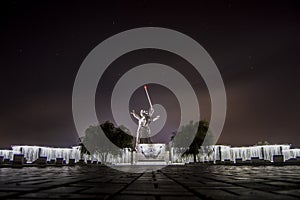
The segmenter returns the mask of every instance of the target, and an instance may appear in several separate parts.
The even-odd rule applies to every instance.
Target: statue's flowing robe
[[[139,143],[144,144],[150,144],[152,143],[151,138],[151,134],[149,125],[151,120],[150,117],[151,116],[145,115],[142,119],[139,125],[139,127],[137,131],[138,131],[139,139]]]
[[[150,130],[149,126],[141,126],[138,131],[139,137],[139,143],[142,144],[150,144],[152,143],[150,135]]]

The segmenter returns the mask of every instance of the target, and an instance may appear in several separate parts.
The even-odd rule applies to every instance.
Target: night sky
[[[299,4],[288,1],[275,2],[271,1],[223,1],[193,4],[185,1],[181,4],[171,2],[163,4],[158,2],[138,1],[124,2],[112,1],[108,4],[89,1],[38,1],[1,1],[0,36],[1,68],[0,79],[1,83],[0,114],[0,148],[6,148],[14,144],[43,145],[59,147],[66,147],[77,144],[78,138],[72,117],[72,91],[75,78],[80,65],[91,50],[108,37],[123,31],[140,27],[163,27],[179,31],[191,37],[203,46],[213,59],[222,75],[227,93],[227,116],[222,134],[217,143],[221,144],[229,144],[233,146],[251,145],[265,139],[273,144],[278,143],[287,143],[300,148],[299,104],[300,100],[300,8]],[[96,108],[99,121],[112,120],[108,107],[110,95],[116,81],[130,68],[153,60],[173,67],[185,75],[197,93],[200,105],[202,119],[210,119],[210,101],[205,84],[200,76],[196,76],[188,62],[173,54],[157,50],[141,50],[123,55],[110,65],[100,83],[103,87],[97,89]],[[156,85],[150,85],[151,93],[154,102],[164,104],[171,117],[162,132],[154,139],[158,142],[163,140],[178,126],[178,103],[172,93],[166,88]],[[139,109],[147,104],[143,91],[140,89],[135,92],[129,107]]]

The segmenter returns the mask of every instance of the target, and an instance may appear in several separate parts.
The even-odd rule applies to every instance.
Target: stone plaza
[[[245,166],[198,164],[188,164],[186,165],[169,165],[159,170],[155,170],[143,173],[126,173],[103,165],[48,167],[0,168],[0,199],[80,199],[148,199],[254,199],[300,199],[300,166]],[[116,166],[122,168],[147,167],[145,166]]]

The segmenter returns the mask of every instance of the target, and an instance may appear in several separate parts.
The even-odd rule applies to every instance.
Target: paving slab
[[[151,199],[159,200],[182,199],[239,199],[243,200],[254,199],[299,199],[300,195],[300,166],[231,166],[205,165],[197,164],[199,165],[171,166],[149,172],[149,167],[147,167],[147,172],[143,172],[142,167],[137,167],[140,173],[128,173],[100,165],[95,167],[83,166],[67,167],[69,166],[57,167],[50,167],[38,168],[34,167],[18,168],[0,168],[0,198],[3,199]]]

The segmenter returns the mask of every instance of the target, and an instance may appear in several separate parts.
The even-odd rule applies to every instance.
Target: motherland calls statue
[[[150,107],[149,111],[143,110],[143,108],[140,112],[140,115],[138,114],[133,110],[131,113],[138,121],[138,127],[137,131],[136,136],[135,148],[137,148],[139,143],[146,144],[151,144],[152,142],[150,136],[150,129],[149,125],[153,120],[153,122],[157,120],[160,116],[159,115],[153,118],[152,116],[154,112],[154,111],[148,92],[146,84],[144,87],[150,106]]]

